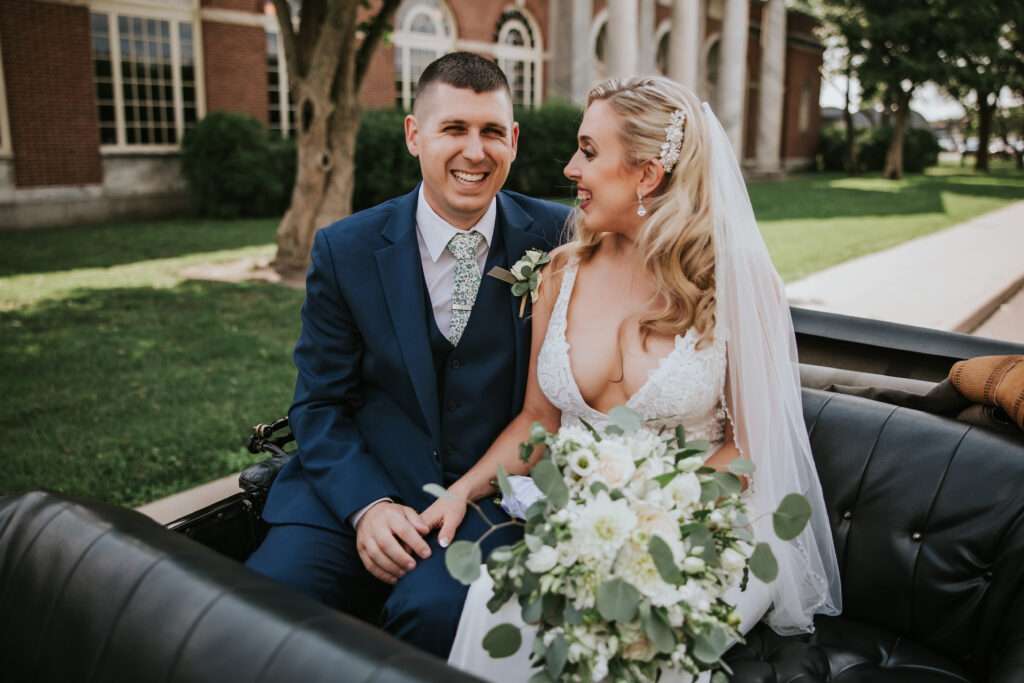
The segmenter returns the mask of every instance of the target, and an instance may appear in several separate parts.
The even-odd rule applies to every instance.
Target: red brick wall
[[[207,113],[222,110],[242,112],[266,122],[268,118],[268,99],[265,31],[262,27],[222,23],[213,21],[203,21],[202,34]]]
[[[384,45],[382,41],[372,58],[360,91],[360,101],[363,107],[371,109],[387,109],[396,107],[394,47]]]
[[[102,179],[97,112],[93,87],[89,13],[86,7],[62,5],[23,0],[3,0],[0,4],[0,35],[16,183],[18,188],[100,184]]]
[[[205,8],[210,8],[232,10],[263,14],[263,0],[202,0],[201,6]]]

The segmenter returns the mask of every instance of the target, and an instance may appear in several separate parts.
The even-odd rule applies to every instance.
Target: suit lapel
[[[530,249],[545,250],[547,245],[542,234],[529,232],[534,219],[514,201],[503,193],[498,193],[498,228],[502,230],[507,263],[499,265],[507,270]],[[513,317],[515,349],[515,376],[523,380],[515,382],[514,406],[521,406],[525,392],[525,379],[528,371],[531,345],[529,318],[531,308],[529,298],[522,319],[519,315],[521,303],[520,297],[514,297],[508,289],[509,311]]]
[[[415,215],[419,188],[403,198],[380,233],[390,244],[376,251],[377,266],[391,321],[423,415],[435,442],[440,441],[440,423],[435,372],[432,357],[424,303],[426,296],[415,225]]]

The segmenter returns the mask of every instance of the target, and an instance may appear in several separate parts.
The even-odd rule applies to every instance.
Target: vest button
[[[843,519],[847,520],[851,519],[853,515],[851,511],[846,511],[842,514]]]
[[[453,400],[448,400],[446,406],[448,411],[454,411],[457,407],[457,403]]]
[[[445,445],[445,453],[449,455],[451,455],[455,453],[456,449],[451,443]]]
[[[461,362],[457,359],[452,359],[450,362],[450,366],[453,370],[457,370],[462,366]]]

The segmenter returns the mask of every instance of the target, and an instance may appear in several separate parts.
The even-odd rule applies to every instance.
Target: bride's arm
[[[443,548],[449,544],[466,513],[466,500],[478,500],[494,493],[496,488],[490,483],[496,477],[499,463],[510,474],[526,474],[540,457],[542,450],[537,447],[529,463],[524,463],[519,456],[519,445],[528,440],[531,425],[539,420],[550,433],[556,431],[560,423],[560,411],[547,400],[539,386],[537,375],[537,360],[560,287],[562,274],[556,269],[564,265],[564,258],[557,258],[565,248],[561,247],[552,252],[552,261],[548,270],[550,277],[544,278],[538,289],[539,298],[533,305],[531,318],[532,326],[530,360],[524,402],[521,412],[501,433],[477,463],[447,489],[457,499],[438,499],[423,512],[421,517],[429,528],[439,528],[438,541]]]
[[[706,465],[720,471],[726,471],[730,462],[742,454],[736,441],[732,419],[726,419],[723,445],[704,463]],[[724,394],[724,399],[729,416],[735,415],[729,381],[727,379]],[[748,483],[746,476],[738,475],[743,491],[747,488]]]

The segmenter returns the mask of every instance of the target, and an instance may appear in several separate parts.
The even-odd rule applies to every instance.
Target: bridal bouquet
[[[587,424],[550,433],[536,422],[529,441],[521,446],[521,456],[527,460],[535,447],[544,444],[547,450],[529,474],[543,496],[525,510],[524,540],[497,548],[488,556],[487,567],[495,585],[488,607],[493,613],[513,597],[519,602],[524,623],[537,625],[531,653],[542,670],[532,680],[597,681],[607,677],[611,680],[656,680],[659,668],[666,665],[692,672],[725,666],[720,657],[732,641],[740,639],[738,613],[722,598],[729,586],[746,583],[749,571],[765,582],[773,580],[778,568],[768,544],[756,543],[750,534],[738,476],[753,472],[753,462],[737,457],[725,473],[703,466],[707,441],[687,441],[682,426],[669,435],[650,430],[635,411],[618,407],[609,414],[614,423],[602,436]],[[448,549],[445,562],[454,577],[468,584],[478,577],[481,560],[479,542],[460,541]],[[777,534],[792,539],[803,529],[811,511],[805,499],[798,495],[786,497],[773,518]],[[487,632],[482,645],[494,657],[510,656],[522,646],[522,631],[512,624],[501,624]],[[500,469],[497,482],[505,498],[515,497],[508,477]],[[442,488],[429,484],[427,490],[437,496],[450,496]]]

